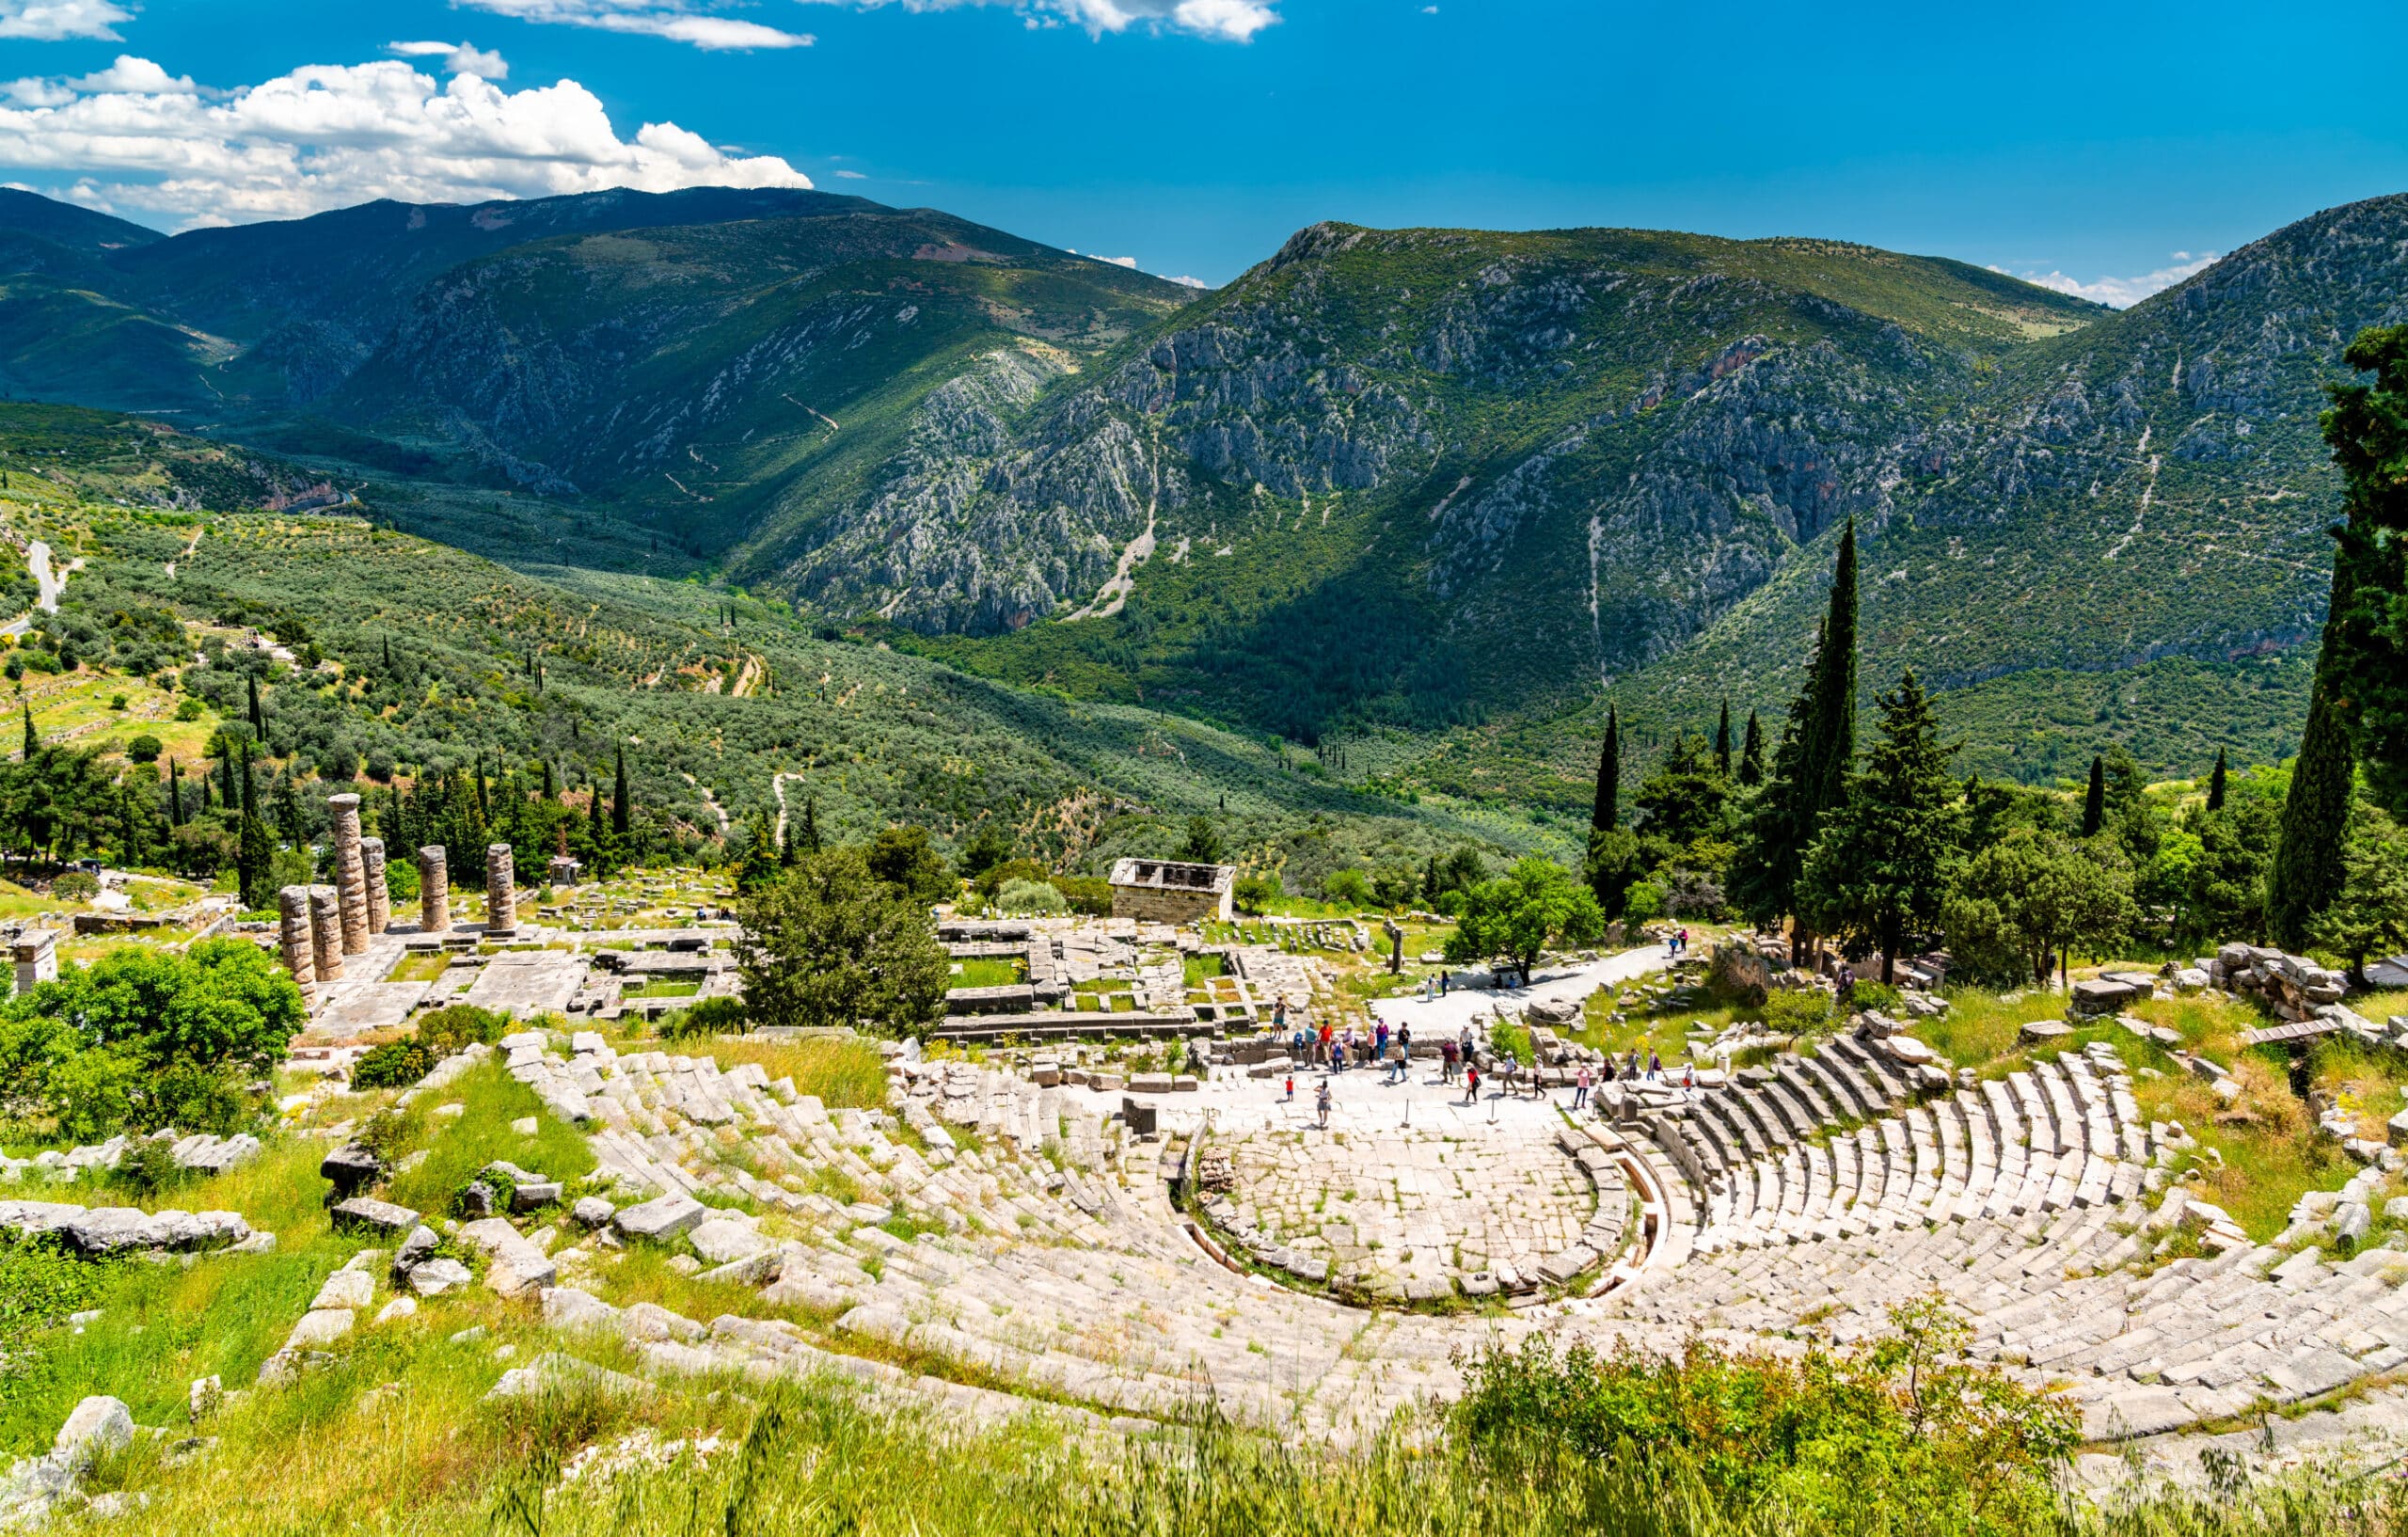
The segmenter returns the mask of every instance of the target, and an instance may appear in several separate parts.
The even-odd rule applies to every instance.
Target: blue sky
[[[1597,224],[1830,236],[2067,278],[2118,299],[2321,206],[2408,188],[2408,121],[2359,62],[2400,56],[2408,8],[2342,6],[2273,11],[2235,5],[1984,8],[1530,3],[1527,0],[0,0],[0,177],[166,227],[298,213],[381,194],[463,198],[618,183],[800,180],[896,204],[938,206],[1037,239],[1222,283],[1313,219],[1517,228]]]

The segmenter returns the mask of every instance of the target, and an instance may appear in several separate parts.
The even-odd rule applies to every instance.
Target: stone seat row
[[[1877,1117],[1907,1098],[1906,1091],[1876,1055],[1854,1038],[1840,1035],[1811,1057],[1783,1053],[1769,1070],[1742,1070],[1732,1084],[1699,1096],[1689,1116],[1673,1122],[1708,1177],[1812,1136],[1835,1123]]]
[[[1708,1252],[1983,1216],[2005,1216],[2125,1200],[2138,1191],[2148,1143],[2120,1063],[2104,1045],[1888,1115],[1818,1142],[1796,1141],[1777,1152],[1722,1167],[1722,1181],[1705,1193],[1698,1247]]]

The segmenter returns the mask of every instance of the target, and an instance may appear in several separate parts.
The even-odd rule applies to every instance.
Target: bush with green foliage
[[[351,1083],[356,1089],[404,1087],[422,1080],[439,1061],[473,1043],[492,1044],[507,1032],[511,1021],[506,1015],[465,1004],[454,1004],[422,1016],[412,1035],[376,1046],[362,1054],[353,1066]]]
[[[1262,913],[1285,895],[1279,876],[1275,873],[1266,872],[1239,877],[1233,887],[1233,902],[1238,909],[1252,913]]]
[[[1370,907],[1374,901],[1370,882],[1363,871],[1354,868],[1344,868],[1333,872],[1323,883],[1324,900],[1349,908],[1359,909]]]
[[[677,1041],[716,1035],[738,1033],[750,1028],[750,1017],[743,1000],[736,997],[717,996],[698,1000],[687,1007],[670,1012],[659,1021],[658,1033],[663,1040]]]
[[[304,1021],[303,1005],[293,979],[254,945],[233,939],[204,940],[181,955],[149,946],[120,946],[91,966],[72,965],[56,978],[0,1004],[0,1092],[17,1105],[30,1101],[56,1118],[60,1134],[86,1141],[129,1126],[146,1130],[170,1124],[229,1132],[249,1116],[250,1097],[241,1085],[266,1076]]]
[[[1892,1307],[1889,1331],[1866,1346],[1840,1352],[1812,1344],[1799,1355],[1735,1351],[1694,1334],[1672,1357],[1624,1341],[1603,1355],[1579,1343],[1560,1353],[1545,1334],[1531,1335],[1516,1352],[1494,1347],[1471,1361],[1464,1395],[1450,1415],[1455,1450],[1478,1458],[1494,1478],[1514,1479],[1555,1466],[1564,1454],[1584,1464],[1633,1464],[1657,1487],[1694,1487],[1734,1526],[1768,1516],[1783,1530],[1901,1530],[1983,1533],[2056,1529],[2056,1484],[2079,1441],[2080,1415],[2064,1400],[2024,1386],[1998,1368],[1960,1357],[1972,1330],[1934,1300]],[[1872,1491],[1881,1510],[1909,1513],[1902,1523],[1867,1527]]]
[[[1830,995],[1816,988],[1773,988],[1768,990],[1759,1014],[1769,1034],[1793,1036],[1816,1033],[1828,1026],[1834,1013]]]
[[[993,905],[999,911],[1015,914],[1052,914],[1069,911],[1069,903],[1061,892],[1050,882],[1025,879],[1014,879],[1005,883],[995,895]]]
[[[88,902],[99,894],[101,888],[98,879],[91,874],[79,870],[70,870],[59,875],[51,881],[51,895],[63,901]]]
[[[909,887],[875,874],[868,859],[857,848],[839,848],[804,859],[788,876],[737,904],[742,931],[737,949],[749,1013],[762,1025],[864,1026],[893,1034],[922,1031],[943,1014],[951,965],[919,896]]]
[[[133,737],[125,744],[124,752],[129,761],[137,764],[156,763],[163,751],[163,743],[156,736],[144,732]]]
[[[1877,1011],[1894,1015],[1903,1006],[1903,996],[1896,987],[1870,979],[1859,978],[1846,991],[1845,1003],[1855,1010],[1870,1012]]]
[[[1110,916],[1112,910],[1112,895],[1109,880],[1100,877],[1054,876],[1051,882],[1066,900],[1073,911],[1090,916]]]

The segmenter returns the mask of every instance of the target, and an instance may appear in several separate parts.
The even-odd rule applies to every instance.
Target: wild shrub
[[[362,1054],[354,1065],[350,1081],[354,1089],[398,1088],[416,1084],[431,1070],[436,1061],[420,1039],[413,1036],[379,1044]]]
[[[1846,1002],[1857,1010],[1893,1013],[1903,1006],[1902,994],[1896,988],[1876,981],[1858,979],[1847,990]]]
[[[1677,1356],[1658,1355],[1624,1341],[1603,1355],[1579,1343],[1560,1353],[1545,1336],[1531,1336],[1519,1350],[1491,1349],[1469,1363],[1465,1395],[1450,1414],[1457,1439],[1503,1478],[1551,1466],[1565,1452],[1586,1463],[1632,1466],[1652,1477],[1694,1477],[1717,1504],[1732,1514],[1781,1511],[1808,1529],[1852,1529],[1869,1499],[1914,1513],[1905,1529],[1963,1532],[2012,1531],[2046,1526],[2053,1508],[2053,1481],[2078,1443],[2079,1417],[2065,1401],[2023,1386],[1998,1369],[1959,1359],[1969,1327],[1934,1300],[1891,1307],[1889,1331],[1864,1347],[1839,1353],[1815,1345],[1798,1357],[1735,1350],[1693,1335]]]
[[[1832,1015],[1831,996],[1817,989],[1776,988],[1769,990],[1759,1014],[1770,1033],[1780,1035],[1811,1034],[1827,1026]]]

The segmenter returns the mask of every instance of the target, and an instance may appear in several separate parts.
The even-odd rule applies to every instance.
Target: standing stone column
[[[332,816],[337,890],[340,907],[341,948],[344,954],[363,954],[370,934],[364,863],[361,848],[360,797],[355,793],[342,793],[327,798]]]
[[[515,914],[514,861],[512,847],[504,842],[488,846],[486,862],[487,929],[508,931],[515,928]]]
[[[389,890],[387,882],[386,851],[382,838],[362,838],[360,843],[365,888],[368,933],[375,936],[386,932],[389,923]]]
[[[441,934],[450,932],[451,917],[449,905],[448,859],[445,846],[432,845],[418,849],[418,865],[421,910],[420,929],[422,933]]]
[[[310,934],[316,980],[323,983],[341,979],[343,975],[341,912],[341,904],[336,889],[325,886],[308,887],[310,920]]]
[[[282,961],[298,985],[306,1002],[314,1001],[315,974],[310,915],[309,889],[303,885],[287,885],[279,893],[280,942]]]

